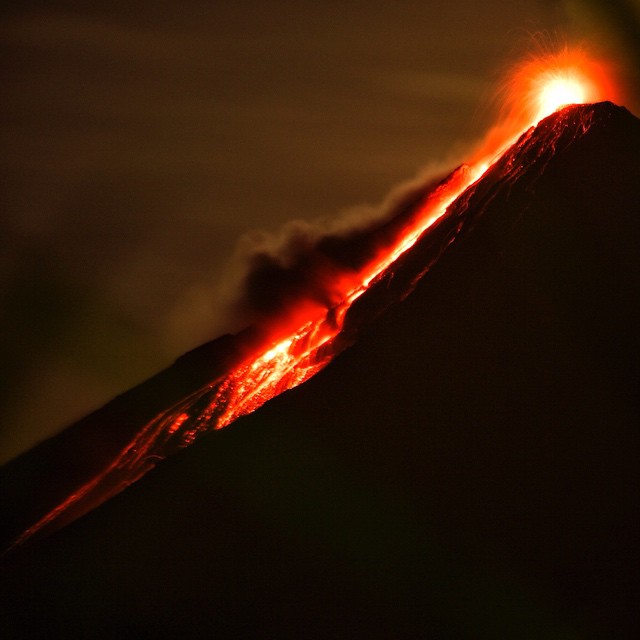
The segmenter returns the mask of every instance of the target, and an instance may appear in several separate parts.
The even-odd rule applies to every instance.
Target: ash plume
[[[424,170],[418,177],[394,187],[380,205],[358,207],[346,210],[341,215],[314,220],[291,220],[276,232],[254,231],[246,234],[240,239],[222,290],[222,297],[228,301],[224,326],[236,327],[283,317],[292,307],[307,303],[328,308],[340,302],[340,290],[335,285],[340,278],[358,273],[381,250],[392,245],[419,205],[442,181],[451,171],[442,163]]]

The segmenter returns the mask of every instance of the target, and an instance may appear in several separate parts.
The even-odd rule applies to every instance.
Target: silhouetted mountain
[[[349,311],[342,340],[356,343],[314,378],[162,463],[138,483],[58,533],[15,552],[4,560],[2,598],[8,637],[239,637],[630,638],[637,632],[639,508],[638,416],[640,121],[618,106],[603,104],[567,107],[528,132],[454,205],[440,223],[395,264]],[[212,374],[198,349],[163,377],[146,384],[149,412]],[[28,476],[47,463],[51,443],[5,467],[2,478],[8,504],[19,505],[21,492],[43,481]],[[213,368],[238,357],[235,348],[221,347]],[[122,397],[119,410],[148,411],[132,401],[136,394]],[[415,287],[412,295],[378,314]],[[154,389],[165,389],[167,397],[155,397]]]

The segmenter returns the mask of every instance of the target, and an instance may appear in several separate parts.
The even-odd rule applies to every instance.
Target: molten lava
[[[212,429],[219,429],[255,410],[275,396],[306,381],[324,367],[349,344],[350,338],[343,335],[345,319],[354,302],[391,270],[394,263],[442,219],[451,204],[484,175],[496,160],[529,127],[567,103],[589,102],[614,97],[601,65],[587,59],[583,53],[566,51],[557,56],[548,56],[528,62],[517,71],[510,87],[510,106],[499,143],[487,146],[488,151],[470,164],[458,169],[414,207],[409,220],[400,233],[357,273],[346,273],[331,285],[341,302],[330,308],[306,305],[293,309],[274,326],[264,328],[261,346],[239,364],[157,416],[143,427],[136,436],[111,464],[23,533],[15,544],[20,543],[42,529],[61,526],[85,513],[132,483],[175,449],[188,445],[199,435]]]

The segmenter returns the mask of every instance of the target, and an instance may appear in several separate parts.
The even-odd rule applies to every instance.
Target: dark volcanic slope
[[[637,630],[639,509],[638,474],[638,307],[639,281],[640,123],[622,108],[602,104],[568,109],[541,124],[536,140],[492,173],[464,203],[473,214],[474,228],[458,239],[407,299],[366,328],[357,344],[309,382],[165,462],[135,486],[62,531],[4,560],[2,598],[8,637],[267,637],[632,638]],[[550,135],[578,129],[592,122],[584,137]]]

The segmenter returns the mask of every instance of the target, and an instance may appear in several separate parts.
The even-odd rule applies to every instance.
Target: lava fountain
[[[518,67],[507,84],[504,116],[498,126],[490,132],[472,162],[457,169],[434,189],[422,196],[412,208],[405,221],[363,267],[358,270],[331,274],[331,299],[336,302],[329,306],[303,301],[288,308],[286,313],[258,328],[259,339],[238,345],[245,356],[207,384],[177,402],[140,427],[133,438],[113,460],[23,532],[13,545],[19,545],[34,535],[58,529],[94,508],[138,479],[169,454],[192,443],[200,434],[229,425],[240,417],[254,411],[273,397],[306,381],[324,367],[353,341],[352,331],[345,331],[345,319],[356,301],[393,268],[394,263],[437,225],[453,202],[482,177],[498,158],[525,132],[543,118],[566,104],[591,102],[617,98],[603,65],[588,58],[583,52],[566,49],[559,54],[543,56],[529,61]],[[422,275],[431,265],[425,265]]]
[[[566,105],[592,103],[607,100],[618,102],[621,98],[615,79],[616,71],[610,63],[592,58],[580,47],[571,48],[566,47],[555,53],[548,53],[535,56],[521,63],[512,70],[504,84],[503,107],[506,111],[506,119],[513,128],[523,129],[535,123]]]

